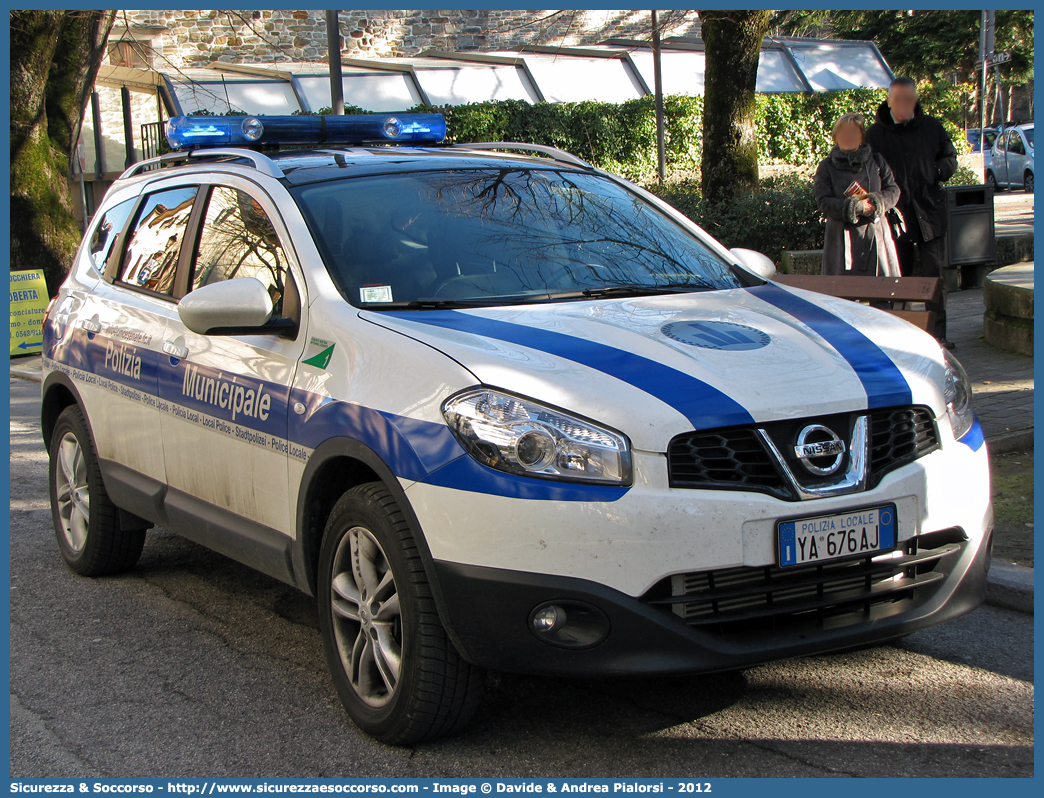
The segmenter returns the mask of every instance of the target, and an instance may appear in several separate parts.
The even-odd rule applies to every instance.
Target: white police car
[[[555,149],[510,144],[439,146],[445,122],[437,116],[178,118],[168,124],[170,143],[190,152],[134,165],[115,183],[100,208],[46,321],[42,410],[54,523],[62,556],[81,575],[112,573],[135,565],[148,527],[159,524],[317,596],[324,644],[336,688],[355,723],[383,741],[405,743],[449,733],[466,724],[482,693],[484,668],[557,675],[667,674],[726,669],[895,637],[967,612],[983,601],[993,527],[987,455],[964,370],[930,336],[879,310],[773,284],[754,253],[727,250],[655,196]],[[263,148],[278,141],[318,147],[279,153]]]

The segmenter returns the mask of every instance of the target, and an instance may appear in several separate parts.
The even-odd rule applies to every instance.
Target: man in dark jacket
[[[941,184],[950,178],[957,169],[957,153],[948,134],[938,120],[925,114],[918,100],[916,82],[909,78],[897,78],[891,83],[887,100],[878,107],[875,122],[866,133],[866,141],[874,152],[881,154],[890,166],[901,192],[897,207],[904,216],[907,233],[895,244],[902,274],[906,275],[942,278],[946,262],[946,221],[945,198]],[[946,347],[952,349],[954,345],[946,340],[945,292],[944,301],[936,321],[935,337]],[[919,269],[913,268],[915,246],[920,257]]]

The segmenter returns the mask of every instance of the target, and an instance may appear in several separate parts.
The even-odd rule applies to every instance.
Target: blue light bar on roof
[[[405,143],[438,143],[446,137],[446,122],[441,114],[375,114],[339,116],[196,116],[174,117],[167,121],[165,131],[168,142],[173,149],[214,146],[295,145]]]

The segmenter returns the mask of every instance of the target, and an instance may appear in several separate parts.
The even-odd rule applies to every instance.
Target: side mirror
[[[273,311],[273,305],[267,289],[260,281],[253,277],[242,277],[210,284],[198,288],[181,299],[178,304],[178,313],[183,323],[192,331],[199,334],[224,334],[263,333],[269,331],[263,329],[270,323]]]
[[[742,248],[734,248],[729,251],[736,259],[741,266],[761,277],[765,279],[771,279],[776,273],[776,268],[774,262],[764,254],[753,250]]]

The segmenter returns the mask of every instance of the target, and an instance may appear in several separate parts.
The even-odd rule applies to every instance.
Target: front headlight
[[[974,415],[972,407],[972,391],[970,381],[964,368],[954,356],[947,350],[943,350],[946,368],[944,380],[944,395],[947,406],[947,414],[949,418],[955,439],[960,439],[971,427],[974,422]]]
[[[631,465],[628,440],[619,433],[533,401],[486,388],[468,389],[448,399],[443,405],[442,411],[450,428],[468,453],[483,464],[505,472],[529,476],[629,486],[631,479]]]

